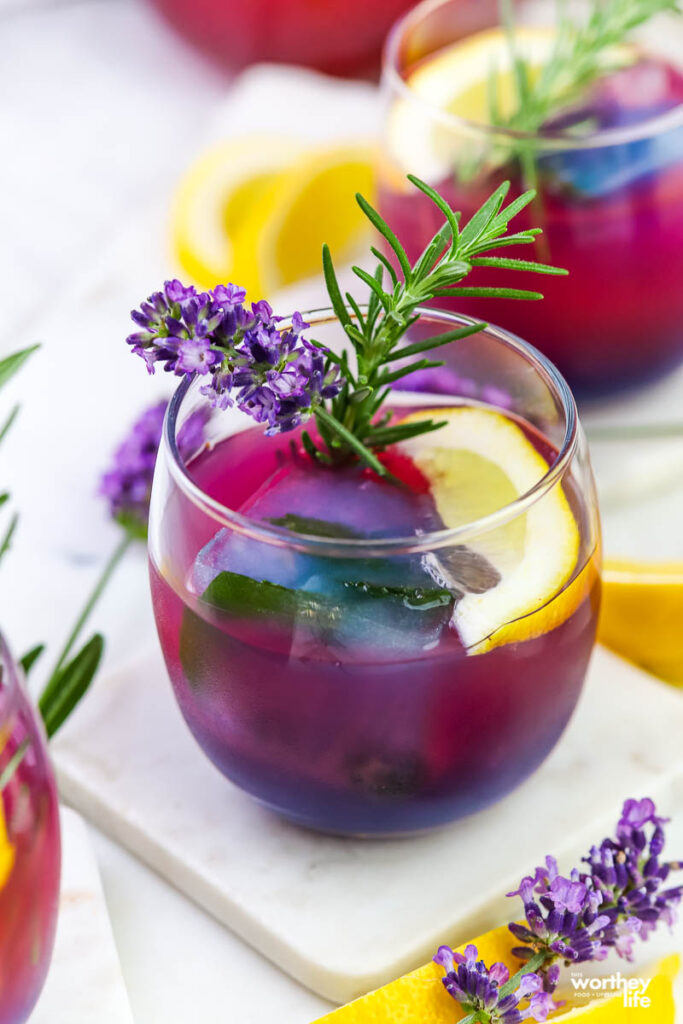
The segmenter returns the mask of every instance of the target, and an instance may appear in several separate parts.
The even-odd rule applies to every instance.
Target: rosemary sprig
[[[523,54],[518,44],[510,0],[500,0],[500,18],[510,47],[515,95],[512,110],[503,115],[498,70],[493,67],[488,84],[489,120],[494,127],[534,135],[550,122],[552,118],[580,100],[588,88],[605,75],[620,69],[628,63],[629,57],[622,49],[631,33],[661,12],[681,13],[680,0],[591,0],[588,17],[581,23],[566,15],[565,4],[559,2],[556,36],[551,52],[539,72]],[[520,160],[527,184],[536,182],[535,153],[538,144],[532,139],[520,138],[498,143],[491,162],[501,166],[516,157]]]
[[[396,234],[361,194],[356,197],[360,207],[393,253],[394,261],[374,246],[371,250],[378,262],[373,274],[356,265],[352,271],[370,290],[366,312],[350,293],[343,298],[328,247],[323,248],[323,273],[333,309],[347,336],[355,358],[355,368],[350,368],[348,353],[341,355],[326,352],[326,370],[337,363],[345,378],[345,385],[329,407],[320,404],[314,412],[321,448],[306,431],[302,437],[306,452],[326,465],[342,463],[356,457],[383,477],[390,475],[375,453],[398,441],[436,430],[443,424],[430,419],[411,424],[391,425],[391,412],[380,412],[395,380],[421,369],[444,365],[441,361],[424,358],[408,361],[482,330],[487,325],[478,322],[403,346],[399,344],[418,318],[417,308],[437,297],[482,296],[529,300],[542,299],[542,294],[527,289],[461,285],[474,266],[558,275],[567,272],[538,262],[489,255],[506,246],[532,243],[541,230],[534,228],[508,233],[509,222],[533,200],[535,193],[531,190],[504,206],[510,182],[502,183],[463,227],[459,216],[435,190],[411,174],[408,179],[436,205],[445,221],[412,266]],[[398,359],[407,361],[397,369],[391,365]]]

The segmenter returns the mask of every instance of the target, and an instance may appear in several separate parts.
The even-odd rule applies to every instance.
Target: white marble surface
[[[102,680],[88,702],[55,743],[55,758],[64,797],[295,978],[330,1000],[347,1000],[420,963],[443,940],[459,941],[497,922],[505,906],[502,896],[548,848],[559,854],[579,852],[613,820],[626,793],[660,795],[671,809],[683,808],[683,703],[678,694],[604,651],[597,650],[581,705],[565,736],[543,767],[519,790],[493,808],[434,835],[399,841],[355,841],[316,836],[279,821],[226,782],[200,753],[182,721],[157,652]],[[538,828],[519,828],[532,808],[544,808]],[[501,865],[500,842],[515,835]],[[448,900],[443,900],[445,878],[450,878]]]
[[[63,860],[59,915],[55,949],[46,984],[30,1020],[30,1024],[134,1024],[124,983],[94,852],[86,824],[72,809],[62,808],[61,815]]]
[[[205,1024],[308,1024],[333,1006],[292,980],[117,843],[95,829],[95,845],[136,1024],[186,1024],[195,1020]]]

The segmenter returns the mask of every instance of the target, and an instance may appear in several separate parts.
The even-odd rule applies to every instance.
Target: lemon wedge
[[[452,1024],[466,1016],[461,1007],[446,991],[442,983],[443,969],[432,962],[409,974],[318,1019],[314,1024]],[[672,955],[654,964],[644,972],[645,980],[651,979],[647,989],[651,1004],[634,1008],[625,1007],[621,993],[589,999],[572,999],[568,992],[558,992],[558,998],[565,999],[565,1005],[551,1015],[550,1020],[568,1023],[574,1019],[596,1024],[673,1024],[675,1017],[673,984],[680,967],[679,956]],[[522,964],[511,954],[515,942],[506,926],[491,931],[473,940],[480,958],[490,967],[496,962],[504,962],[512,976]],[[458,951],[464,952],[464,944]]]
[[[561,485],[556,485],[523,514],[470,540],[467,545],[485,558],[499,572],[499,582],[483,593],[467,593],[457,602],[452,620],[464,645],[476,654],[501,644],[538,636],[557,626],[569,616],[588,591],[589,577],[583,572],[580,586],[572,578],[579,558],[580,538],[576,521]],[[502,414],[488,409],[462,406],[438,411],[438,418],[447,422],[438,432],[412,438],[400,446],[427,479],[439,515],[447,528],[462,526],[501,509],[531,489],[548,472],[548,463],[517,424]],[[426,411],[410,415],[403,423],[424,418]],[[429,555],[435,560],[438,573],[439,554]]]
[[[304,147],[288,138],[254,135],[222,143],[202,154],[186,173],[176,190],[171,213],[171,240],[175,255],[184,272],[203,288],[232,280],[238,283],[244,282],[249,264],[247,219],[254,209],[259,209],[267,199],[274,181],[301,156]]]
[[[371,198],[374,187],[373,150],[365,144],[354,144],[312,149],[292,140],[262,136],[252,136],[226,142],[204,153],[189,170],[178,187],[171,213],[171,241],[176,259],[185,274],[202,287],[208,288],[229,280],[246,288],[250,299],[258,299],[287,284],[319,272],[321,245],[326,240],[338,260],[352,255],[367,232],[367,224],[353,197],[358,190]]]
[[[265,294],[271,294],[279,288],[321,272],[321,249],[324,242],[329,245],[334,258],[340,262],[351,258],[361,247],[370,232],[369,223],[356,203],[355,196],[358,191],[373,203],[375,187],[374,151],[366,146],[344,146],[307,153],[287,174],[280,177],[272,194],[269,215],[264,221],[256,215],[252,222],[254,238],[258,241],[257,258]]]
[[[0,891],[2,890],[8,879],[14,865],[15,855],[14,848],[10,841],[6,826],[2,796],[0,794]]]
[[[683,562],[656,563],[609,559],[605,563],[603,575],[603,599],[598,630],[598,639],[613,650],[668,681],[683,686]]]

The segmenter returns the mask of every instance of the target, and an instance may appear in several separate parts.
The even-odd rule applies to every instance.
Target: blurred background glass
[[[374,0],[370,3],[350,2],[346,0],[151,0],[164,17],[188,40],[229,70],[239,69],[251,63],[269,61],[299,64],[337,75],[371,74],[376,70],[384,37],[394,19],[411,6],[411,0]]]
[[[52,952],[57,918],[60,871],[60,838],[56,788],[42,725],[23,688],[23,675],[12,659],[4,640],[0,634],[0,1024],[24,1024],[28,1019],[44,983]]]
[[[501,324],[537,346],[557,365],[579,397],[609,394],[654,380],[682,361],[683,267],[683,38],[676,21],[652,21],[634,53],[620,56],[620,69],[601,79],[567,107],[555,111],[538,131],[490,127],[497,107],[503,124],[520,103],[509,45],[497,8],[455,0],[428,0],[411,10],[393,29],[386,47],[383,78],[386,107],[379,188],[380,209],[414,259],[438,227],[435,207],[404,181],[410,171],[438,189],[467,220],[501,181],[511,180],[511,198],[530,186],[538,190],[537,200],[518,218],[519,227],[542,226],[543,232],[533,247],[510,248],[509,255],[549,262],[569,270],[571,279],[549,278],[538,287],[545,297],[541,304],[482,298],[454,299],[460,312]],[[553,59],[559,6],[549,0],[538,3],[513,3],[517,47],[540,86],[543,65]],[[467,285],[503,285],[503,274],[486,269],[473,272]]]

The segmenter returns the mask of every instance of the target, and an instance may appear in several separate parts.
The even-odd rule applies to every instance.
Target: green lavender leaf
[[[38,644],[25,653],[20,660],[20,664],[26,676],[28,676],[32,668],[45,650],[45,644]]]
[[[2,388],[14,375],[35,351],[40,347],[38,343],[34,345],[12,354],[0,360],[0,388]]]
[[[10,549],[12,540],[19,520],[19,516],[16,512],[11,519],[8,527],[0,543],[0,562]]]
[[[99,634],[95,634],[71,661],[60,670],[50,681],[42,693],[38,703],[48,737],[52,738],[88,690],[98,669],[104,649],[104,638]]]
[[[19,412],[19,405],[15,405],[11,411],[8,417],[0,430],[0,444],[4,440],[16,419]]]

